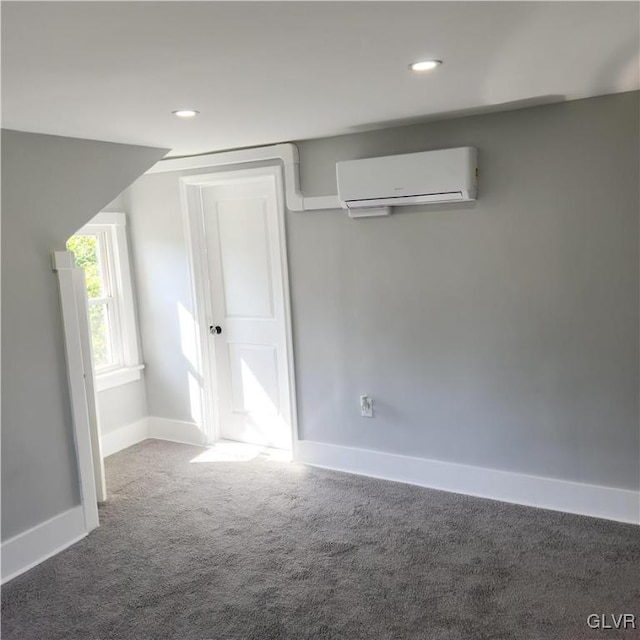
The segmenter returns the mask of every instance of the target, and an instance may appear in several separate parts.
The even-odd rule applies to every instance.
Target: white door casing
[[[181,177],[181,185],[192,271],[192,286],[201,356],[202,402],[203,426],[213,440],[223,438],[282,448],[291,448],[296,429],[295,403],[288,279],[284,225],[284,205],[281,170],[278,166]],[[215,327],[221,327],[221,333],[215,333]]]
[[[54,251],[53,256],[53,268],[57,276],[64,337],[68,384],[70,396],[73,431],[85,528],[87,533],[99,526],[98,500],[104,500],[106,493],[103,465],[99,447],[99,438],[90,343],[90,332],[86,301],[85,270],[76,267],[73,254],[65,251]]]

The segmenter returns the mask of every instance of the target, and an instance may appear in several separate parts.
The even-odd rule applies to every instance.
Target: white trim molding
[[[293,460],[304,464],[468,495],[541,508],[635,524],[640,524],[640,492],[471,466],[310,441],[301,440],[296,443]]]
[[[134,382],[141,379],[144,365],[140,364],[134,366],[122,367],[96,376],[96,383],[97,391],[99,392]]]
[[[97,502],[100,497],[104,498],[104,476],[99,441],[97,437],[98,423],[96,409],[93,372],[89,342],[89,325],[85,295],[84,271],[76,267],[73,253],[57,251],[53,255],[53,268],[57,275],[64,336],[67,375],[71,406],[74,441],[79,478],[80,491],[86,531],[91,531],[99,525]]]
[[[135,422],[101,434],[100,440],[104,457],[106,457],[132,446],[149,438],[149,418],[144,418]]]
[[[198,446],[208,446],[207,438],[203,430],[194,423],[156,417],[147,417],[103,434],[100,438],[104,457],[109,456],[148,439],[157,439]]]
[[[85,527],[84,512],[82,506],[78,505],[42,523],[3,542],[1,546],[2,574],[1,581],[4,583],[25,572],[58,553],[87,536],[87,532]]]
[[[163,159],[150,168],[146,173],[154,173],[178,171],[189,169],[200,169],[218,167],[230,167],[234,165],[273,160],[283,162],[286,204],[288,210],[296,212],[318,210],[343,210],[337,195],[304,197],[300,190],[299,177],[299,155],[297,147],[289,142],[275,145],[193,156]]]
[[[208,446],[210,443],[206,434],[196,423],[156,417],[149,417],[149,438],[199,446]]]

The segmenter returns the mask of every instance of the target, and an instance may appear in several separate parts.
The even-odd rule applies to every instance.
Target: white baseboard
[[[3,542],[1,546],[1,581],[4,583],[21,574],[60,552],[86,536],[87,534],[82,506],[78,505],[42,523]]]
[[[200,446],[206,446],[207,442],[206,436],[195,423],[156,417],[149,417],[106,433],[101,436],[101,444],[103,456],[106,457],[150,438]]]
[[[640,524],[640,492],[580,483],[413,457],[302,440],[296,443],[294,459],[305,464],[447,491],[524,505],[636,524]]]
[[[149,418],[144,418],[137,421],[101,435],[100,440],[103,457],[106,457],[136,444],[150,437],[149,434]]]
[[[1,583],[6,582],[32,568],[70,546],[87,535],[82,505],[78,505],[2,543],[1,548]],[[153,438],[195,445],[206,445],[206,437],[196,424],[154,417],[149,417],[101,435],[101,447],[104,458],[149,438]]]
[[[205,446],[208,444],[206,435],[195,423],[156,417],[149,417],[149,428],[148,437],[151,438],[201,446]]]

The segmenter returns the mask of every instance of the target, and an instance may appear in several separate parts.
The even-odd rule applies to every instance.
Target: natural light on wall
[[[198,326],[191,312],[186,309],[182,303],[178,303],[177,308],[181,347],[182,353],[188,365],[189,370],[187,374],[190,414],[193,421],[200,429],[204,429],[203,414],[203,379],[198,354]]]
[[[177,305],[178,313],[178,318],[180,331],[181,351],[195,373],[201,374],[198,353],[197,324],[191,312],[186,309],[180,301]]]
[[[196,378],[193,373],[189,372],[188,377],[190,412],[193,422],[200,427],[203,426],[202,403],[202,378],[200,377]]]

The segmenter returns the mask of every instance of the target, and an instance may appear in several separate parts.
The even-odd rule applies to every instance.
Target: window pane
[[[84,268],[88,294],[89,299],[104,297],[106,294],[104,283],[104,275],[101,268],[99,239],[97,235],[74,235],[67,242],[67,250],[74,253],[77,266]]]
[[[89,305],[89,316],[92,339],[93,355],[96,369],[114,364],[111,334],[109,327],[109,322],[108,303],[94,303]]]

